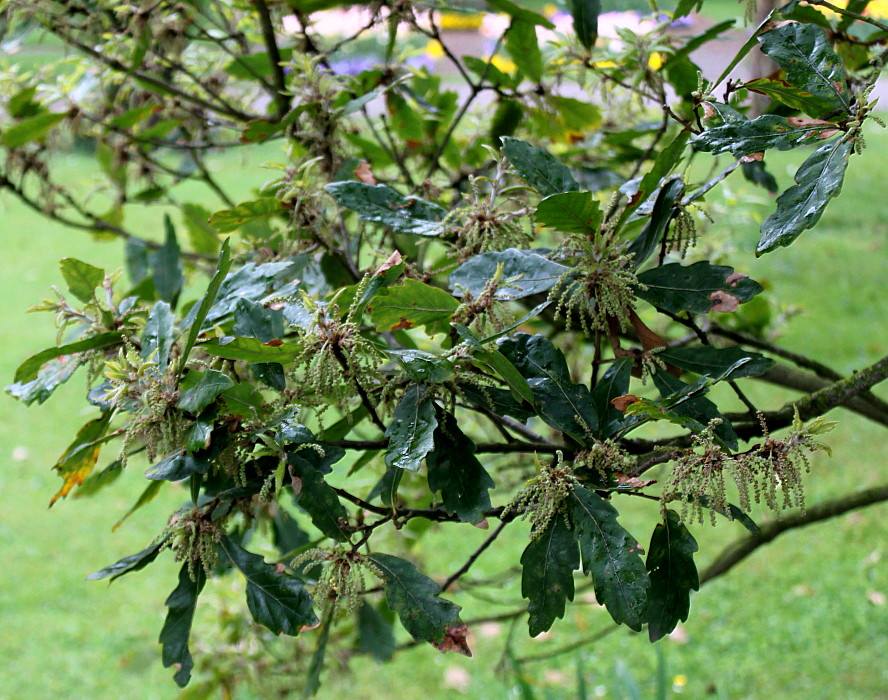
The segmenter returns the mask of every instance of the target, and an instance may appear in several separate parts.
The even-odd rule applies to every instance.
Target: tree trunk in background
[[[754,78],[765,77],[778,70],[778,66],[757,48],[751,54],[752,71]],[[754,23],[751,27],[752,31],[762,23],[772,10],[776,9],[779,3],[775,0],[758,0]],[[770,103],[770,99],[765,96],[752,93],[752,105],[748,117],[753,118],[762,114]]]

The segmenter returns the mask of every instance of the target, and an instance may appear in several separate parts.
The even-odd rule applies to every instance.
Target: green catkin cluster
[[[555,318],[563,317],[569,330],[576,316],[585,335],[591,336],[597,331],[608,330],[608,317],[615,318],[623,330],[629,325],[629,311],[634,308],[636,291],[640,286],[631,264],[631,256],[611,244],[609,237],[604,235],[598,242],[580,236],[571,236],[560,251],[575,261],[574,265],[562,277],[549,294],[549,300],[556,302]]]
[[[698,233],[695,220],[689,206],[680,208],[672,223],[667,241],[667,250],[683,258],[685,257],[689,249],[696,245]]]
[[[532,525],[530,535],[532,540],[539,537],[555,517],[561,515],[566,517],[565,502],[575,484],[579,483],[570,466],[564,462],[562,453],[557,451],[555,464],[544,465],[535,457],[539,474],[531,479],[524,485],[503,510],[502,517],[512,512],[518,513],[522,519],[529,517]]]
[[[208,514],[197,507],[173,517],[167,531],[173,534],[167,544],[175,553],[175,561],[187,561],[190,579],[195,580],[198,566],[202,567],[207,576],[211,574],[218,560],[217,545],[223,534],[219,524],[209,519]]]
[[[624,449],[612,440],[596,441],[590,449],[579,452],[574,459],[574,468],[584,467],[596,472],[604,483],[608,483],[611,474],[620,472],[627,473],[633,470],[636,465],[636,460]]]
[[[772,438],[760,413],[764,441],[743,453],[731,455],[723,450],[714,440],[714,431],[721,420],[713,420],[701,434],[693,436],[694,447],[677,460],[675,468],[666,483],[661,499],[662,508],[672,500],[682,500],[682,519],[690,512],[691,517],[702,524],[704,505],[710,509],[710,520],[714,526],[716,511],[731,516],[726,490],[726,481],[729,476],[738,489],[740,509],[748,510],[753,503],[764,503],[774,512],[795,507],[805,509],[803,474],[810,471],[809,455],[819,451],[829,452],[828,446],[814,440],[813,436],[831,430],[836,423],[818,418],[806,424],[802,423],[796,411],[796,418],[787,436],[781,439]]]
[[[375,575],[379,575],[372,563],[367,557],[353,550],[347,550],[340,546],[329,548],[316,548],[305,552],[291,561],[291,568],[309,570],[316,565],[321,565],[321,572],[313,588],[312,597],[315,603],[323,607],[329,602],[333,604],[340,615],[349,617],[362,603],[362,594],[366,587],[363,572],[363,568],[369,568]]]

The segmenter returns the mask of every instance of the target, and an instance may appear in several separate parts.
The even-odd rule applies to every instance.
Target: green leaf
[[[392,624],[383,615],[367,602],[358,609],[358,620],[357,624],[358,638],[357,651],[371,655],[378,661],[387,661],[391,659],[395,650],[395,638]]]
[[[656,307],[675,313],[687,311],[700,314],[707,313],[720,303],[726,300],[725,294],[735,298],[738,303],[746,302],[763,291],[763,287],[752,279],[736,274],[731,267],[714,265],[707,261],[700,261],[689,266],[673,263],[650,269],[638,275],[638,280],[646,287],[636,289],[636,295]]]
[[[547,291],[553,287],[570,268],[549,260],[534,250],[523,250],[509,248],[503,251],[494,251],[475,255],[458,267],[449,277],[449,284],[454,296],[463,297],[467,291],[476,299],[481,295],[487,282],[495,276],[499,265],[502,265],[502,282],[494,295],[496,299],[513,300]]]
[[[806,159],[795,175],[796,184],[783,192],[777,200],[777,210],[764,221],[756,251],[757,257],[782,246],[788,246],[805,230],[811,228],[818,222],[830,200],[841,192],[845,171],[854,148],[854,142],[837,139],[821,146]]]
[[[522,402],[517,401],[510,391],[493,387],[486,387],[474,386],[464,382],[460,387],[460,392],[471,402],[498,415],[508,415],[514,417],[523,422],[532,416],[536,415],[535,411]]]
[[[522,141],[511,137],[502,137],[503,152],[521,177],[532,187],[543,196],[566,192],[579,191],[580,187],[571,174],[568,168],[559,162],[545,150]]]
[[[389,350],[385,351],[386,356],[396,361],[412,381],[423,384],[437,384],[446,382],[451,380],[453,376],[454,366],[453,362],[443,357],[417,349],[405,349],[403,350]]]
[[[423,283],[413,279],[407,279],[403,285],[388,288],[382,293],[378,294],[372,306],[371,317],[379,331],[399,330],[423,326],[430,335],[448,332],[450,319],[460,303],[444,290]]]
[[[32,356],[23,362],[15,372],[14,379],[16,383],[27,383],[37,378],[39,372],[46,363],[57,358],[91,350],[101,350],[121,344],[123,335],[119,332],[107,332],[94,335],[84,339],[61,346],[46,349]]]
[[[626,395],[629,391],[631,372],[635,358],[625,357],[617,360],[609,366],[604,375],[600,378],[591,394],[596,413],[599,417],[599,424],[597,434],[600,439],[606,439],[626,425],[627,421],[623,413],[615,408],[611,403],[612,399]]]
[[[539,202],[535,215],[537,223],[567,233],[577,233],[589,236],[597,234],[603,215],[598,201],[591,192],[566,192],[548,196]]]
[[[45,113],[27,119],[12,126],[5,130],[0,138],[3,145],[8,148],[15,148],[30,142],[43,140],[50,130],[66,117],[66,113]]]
[[[516,20],[536,25],[542,26],[548,29],[555,29],[555,25],[545,17],[508,0],[487,0],[487,4],[494,11],[506,14]]]
[[[303,626],[312,627],[318,623],[318,619],[312,609],[312,601],[300,580],[279,572],[274,565],[267,564],[261,556],[248,552],[239,546],[226,535],[222,535],[219,545],[236,569],[243,575],[247,582],[246,592],[247,604],[254,620],[278,635],[282,633],[291,636],[297,636]]]
[[[533,396],[539,415],[546,423],[583,443],[598,426],[598,419],[590,392],[585,385],[572,383],[563,354],[544,336],[519,333],[513,337],[501,340],[498,346],[501,352],[527,380]]]
[[[693,145],[698,150],[715,154],[730,151],[736,158],[762,152],[768,149],[788,150],[804,145],[810,144],[834,134],[838,125],[820,120],[797,117],[785,117],[769,114],[750,120],[734,121],[707,130],[693,139]]]
[[[522,401],[530,405],[534,405],[534,395],[527,381],[509,359],[498,350],[486,347],[482,343],[465,325],[456,323],[454,327],[472,351],[472,356],[475,361],[485,365],[498,374],[506,383],[509,387],[513,397],[518,401]]]
[[[542,79],[543,71],[543,60],[534,24],[519,20],[513,20],[505,36],[505,47],[506,51],[520,71],[530,80],[535,83],[539,83]]]
[[[130,129],[162,108],[156,104],[151,104],[131,109],[116,117],[109,120],[109,124],[120,129]]]
[[[83,362],[82,358],[67,356],[63,356],[46,362],[39,370],[35,379],[27,382],[17,382],[5,387],[5,391],[11,396],[29,405],[36,401],[41,404],[49,398],[59,386],[68,380],[80,366]]]
[[[494,488],[494,482],[474,454],[476,449],[475,444],[459,429],[456,418],[451,413],[444,413],[441,423],[434,432],[434,450],[427,455],[428,481],[430,491],[440,493],[447,513],[455,513],[462,522],[478,523],[491,506],[488,490]]]
[[[686,621],[689,615],[691,590],[699,590],[699,579],[693,557],[698,548],[697,542],[674,511],[667,510],[665,521],[656,525],[650,543],[646,564],[650,579],[647,622],[650,641],[654,642],[673,631],[679,621]]]
[[[821,118],[834,112],[832,103],[821,99],[801,89],[790,84],[784,80],[774,80],[766,78],[761,78],[744,83],[743,87],[749,90],[766,96],[791,108],[802,112],[814,118]]]
[[[191,371],[187,378],[197,377],[197,381],[191,380],[191,386],[182,393],[175,406],[180,409],[196,415],[214,401],[224,391],[234,386],[234,381],[223,373],[216,370],[208,370],[205,372]]]
[[[403,626],[415,640],[439,643],[443,641],[449,628],[458,625],[460,606],[437,596],[441,591],[441,586],[431,579],[417,571],[413,564],[403,559],[387,554],[371,554],[368,558],[379,571],[383,579],[386,601],[390,609],[397,613]]]
[[[163,300],[169,302],[174,308],[183,283],[182,264],[179,247],[176,238],[176,233],[169,215],[164,214],[165,242],[160,248],[148,256],[148,260],[153,272],[153,279],[157,295]]]
[[[52,498],[49,505],[52,506],[58,499],[66,496],[76,486],[82,483],[92,471],[97,461],[102,444],[109,438],[105,438],[112,416],[112,411],[107,411],[99,417],[88,422],[79,430],[75,438],[58,460],[53,468],[64,481],[62,487]]]
[[[601,11],[601,0],[569,0],[569,10],[573,19],[574,30],[581,44],[587,49],[591,50],[597,41],[598,35],[598,17]]]
[[[266,219],[275,214],[279,214],[285,211],[280,201],[273,197],[265,197],[260,199],[243,202],[230,209],[221,210],[214,213],[208,221],[218,233],[228,233],[236,230],[248,223]]]
[[[637,269],[660,247],[661,241],[666,234],[676,208],[677,203],[684,192],[684,183],[680,177],[675,177],[661,187],[654,203],[649,222],[635,240],[628,247],[627,254],[632,254],[632,265]]]
[[[297,452],[291,452],[287,459],[292,480],[294,495],[299,506],[307,512],[316,528],[326,536],[341,542],[347,541],[349,532],[345,529],[348,523],[348,513],[335,492],[324,480],[319,470]]]
[[[386,185],[370,185],[353,180],[328,184],[325,188],[337,201],[341,206],[356,212],[362,220],[378,223],[393,229],[397,233],[424,236],[438,236],[445,228],[441,222],[447,212],[439,206],[412,196],[404,197]]]
[[[208,222],[211,212],[204,206],[192,203],[186,203],[181,205],[183,223],[188,233],[191,246],[196,252],[210,254],[214,253],[218,250],[220,243],[220,237]]]
[[[423,460],[434,447],[434,432],[438,425],[435,415],[435,405],[426,387],[416,384],[411,384],[392,415],[392,420],[385,433],[389,442],[385,455],[385,463],[388,468],[395,467],[415,472],[419,470]]]
[[[238,56],[226,65],[223,70],[234,78],[250,81],[254,81],[257,75],[266,77],[271,76],[274,66],[268,53],[263,51]],[[285,48],[279,52],[282,61],[289,61],[293,52],[292,48]]]
[[[793,22],[761,34],[758,38],[761,50],[784,70],[789,83],[830,104],[834,112],[845,114],[850,111],[850,98],[847,86],[847,75],[840,59],[832,49],[830,42],[823,29],[813,25]]]
[[[673,13],[673,19],[678,19],[697,11],[702,7],[704,0],[679,0]]]
[[[118,520],[112,528],[112,531],[116,530],[134,513],[145,505],[151,502],[155,497],[165,482],[161,481],[152,481],[144,490],[132,507]]]
[[[663,371],[658,371],[652,375],[654,384],[667,404],[666,412],[685,420],[685,424],[696,432],[702,431],[714,418],[721,421],[714,430],[715,437],[732,450],[737,450],[739,439],[732,425],[713,402],[701,395],[697,395],[700,391],[697,385],[689,385]]]
[[[280,310],[266,308],[263,304],[247,299],[239,299],[235,307],[233,332],[236,336],[254,338],[264,343],[279,339],[284,335],[284,317]]]
[[[529,543],[521,556],[522,574],[521,591],[523,597],[529,600],[528,613],[529,634],[533,637],[550,629],[555,620],[564,617],[566,602],[574,599],[574,587],[573,572],[580,567],[580,558],[574,533],[567,527],[561,514],[554,516],[545,531]]]
[[[730,380],[761,375],[775,365],[774,361],[758,353],[748,352],[737,347],[717,348],[710,346],[695,347],[668,348],[657,354],[659,358],[682,369],[721,380]]]
[[[168,363],[169,353],[173,344],[174,326],[175,319],[169,304],[165,301],[157,301],[149,313],[142,336],[140,356],[144,361],[151,357],[157,364],[160,372],[164,372]]]
[[[198,597],[206,582],[206,575],[201,566],[195,567],[195,577],[193,581],[189,574],[189,564],[185,563],[180,570],[178,585],[167,599],[165,604],[169,609],[158,641],[163,645],[162,654],[162,661],[165,668],[172,666],[178,668],[173,678],[179,687],[184,687],[190,680],[193,661],[188,645],[191,628],[197,604]]]
[[[220,339],[201,344],[200,349],[211,356],[234,360],[239,360],[251,363],[264,363],[273,362],[286,364],[302,351],[302,346],[294,343],[286,343],[279,345],[267,345],[254,338],[241,338],[229,336]]]
[[[597,601],[605,606],[616,623],[626,625],[636,631],[640,630],[645,618],[650,582],[641,556],[642,550],[637,541],[617,522],[618,512],[612,505],[594,493],[576,484],[570,493],[568,504],[575,530],[575,535],[580,547],[584,572],[592,577]]]
[[[227,428],[222,431],[217,430],[211,439],[209,448],[190,453],[183,449],[173,451],[147,470],[144,476],[153,481],[178,481],[188,478],[195,474],[207,474],[210,466],[229,442],[227,438]]]
[[[63,258],[60,262],[61,271],[69,290],[76,298],[85,303],[93,301],[95,288],[101,285],[105,276],[104,270],[74,258]]]
[[[674,500],[680,499],[684,499],[691,503],[697,502],[703,507],[711,510],[730,520],[739,522],[747,531],[756,536],[760,536],[762,533],[760,528],[752,519],[749,515],[736,505],[728,503],[726,508],[722,508],[715,500],[710,498],[704,494],[697,495],[693,494],[680,494],[675,494]]]
[[[662,179],[680,164],[684,150],[691,136],[689,131],[682,130],[659,153],[650,170],[642,177],[637,191],[621,216],[621,220],[626,220],[638,206],[658,188]]]
[[[303,700],[315,696],[321,686],[320,677],[324,667],[324,662],[333,620],[332,616],[336,613],[333,608],[329,607],[320,626],[320,633],[306,673],[301,696]]]
[[[91,574],[87,578],[87,580],[99,580],[111,577],[111,582],[123,575],[143,569],[157,558],[163,547],[164,540],[150,545],[141,551],[123,558],[113,564]]]

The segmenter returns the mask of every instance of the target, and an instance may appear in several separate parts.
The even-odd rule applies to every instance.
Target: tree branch
[[[282,120],[290,109],[290,100],[286,94],[286,78],[281,61],[281,56],[275,35],[274,28],[270,12],[265,0],[252,0],[258,13],[263,36],[272,70],[275,86],[274,98],[277,105],[278,120]]]

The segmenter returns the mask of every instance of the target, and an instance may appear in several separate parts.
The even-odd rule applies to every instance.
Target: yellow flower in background
[[[441,29],[455,31],[476,31],[481,27],[484,17],[484,13],[477,13],[469,14],[445,12],[440,14],[439,21]]]
[[[659,52],[652,52],[648,59],[648,67],[655,71],[659,70],[662,66],[664,62],[662,56]]]
[[[546,17],[551,17],[555,15],[558,11],[558,7],[556,5],[549,3],[544,6],[543,12]]]
[[[615,68],[619,66],[616,62],[609,60],[603,60],[601,61],[597,61],[592,63],[593,66],[600,68]]]
[[[871,0],[865,11],[865,15],[884,18],[888,17],[888,0]]]
[[[682,674],[678,674],[673,678],[672,683],[674,688],[682,688],[687,685],[688,679],[686,675]]]
[[[495,55],[491,62],[494,67],[505,73],[509,74],[515,71],[517,67],[513,61],[499,55]]]
[[[425,49],[425,54],[430,58],[437,60],[444,56],[444,51],[439,41],[435,40],[430,40]]]

